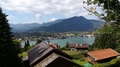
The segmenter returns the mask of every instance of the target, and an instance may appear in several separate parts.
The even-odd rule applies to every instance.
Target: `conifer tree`
[[[6,14],[2,12],[2,8],[0,8],[0,67],[21,67],[20,62],[20,57],[19,59],[18,54],[14,44],[12,40],[13,35],[12,37],[12,35],[10,26],[9,26],[7,18],[6,19],[7,15]]]
[[[30,46],[29,41],[30,40],[26,40],[25,43],[24,47],[25,51],[27,51],[29,46]]]

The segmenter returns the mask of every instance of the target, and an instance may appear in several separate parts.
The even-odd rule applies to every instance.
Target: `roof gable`
[[[47,45],[47,44],[43,42],[39,44],[34,47],[28,51],[28,55],[30,64],[31,65],[43,57],[45,57],[43,56],[49,53],[49,52],[53,50],[53,48]]]
[[[114,50],[110,48],[102,50],[100,50],[93,51],[86,53],[91,56],[95,59],[95,61],[104,59],[114,57],[120,55],[119,53]]]
[[[34,47],[28,51],[28,56],[30,64],[30,65],[34,65],[39,61],[40,61],[53,52],[57,53],[61,55],[70,59],[71,59],[73,58],[64,52],[58,49],[56,49],[52,47],[48,44],[44,42],[43,42],[39,44]]]

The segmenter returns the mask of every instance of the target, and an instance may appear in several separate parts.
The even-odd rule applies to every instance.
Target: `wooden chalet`
[[[84,54],[85,58],[85,60],[86,60],[91,63],[93,64],[100,63],[108,62],[113,59],[117,57],[118,56],[120,56],[120,54],[114,50],[110,48],[107,49],[99,50],[89,52]]]
[[[37,45],[33,48],[28,51],[28,55],[29,61],[31,67],[83,67],[81,66],[76,63],[72,61],[72,57],[65,53],[60,50],[53,48],[53,45],[52,47],[46,43],[44,42],[41,43]]]
[[[69,48],[71,51],[75,51],[84,50],[88,50],[89,46],[87,43],[83,43],[85,44],[68,44],[66,45],[68,49]]]

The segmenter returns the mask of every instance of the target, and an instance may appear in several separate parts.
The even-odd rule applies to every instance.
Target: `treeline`
[[[118,52],[120,52],[120,9],[119,11],[120,7],[120,1],[118,0],[88,0],[85,2],[86,1],[82,2],[88,5],[88,6],[92,5],[96,5],[96,7],[90,7],[90,9],[84,8],[87,10],[91,13],[97,16],[99,16],[97,17],[101,20],[104,20],[105,22],[105,24],[104,24],[102,29],[100,30],[95,31],[97,32],[95,37],[95,41],[94,41],[93,45],[90,46],[89,50],[96,50],[108,48],[111,48],[117,51]],[[92,66],[94,67],[120,67],[120,58],[117,58],[110,61],[111,62],[96,64]],[[101,13],[95,9],[98,7],[99,7],[103,8],[101,10],[104,12],[102,13]]]
[[[29,40],[26,40],[23,48],[20,49],[22,52],[27,51],[32,48],[36,45],[37,45],[43,41],[41,39],[37,39],[36,43],[31,46],[30,45]]]

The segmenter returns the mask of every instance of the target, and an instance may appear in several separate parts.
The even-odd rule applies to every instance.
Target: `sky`
[[[83,16],[88,19],[97,19],[97,17],[93,15],[88,15],[89,12],[85,9],[84,10],[83,6],[87,7],[84,3],[83,5],[83,0],[0,0],[0,5],[2,8],[3,12],[7,14],[8,15],[7,19],[10,21],[7,23],[15,24],[19,24],[19,23],[23,24],[28,23],[40,23],[40,24],[48,22],[57,20],[58,19],[62,19],[69,18],[75,16]]]

